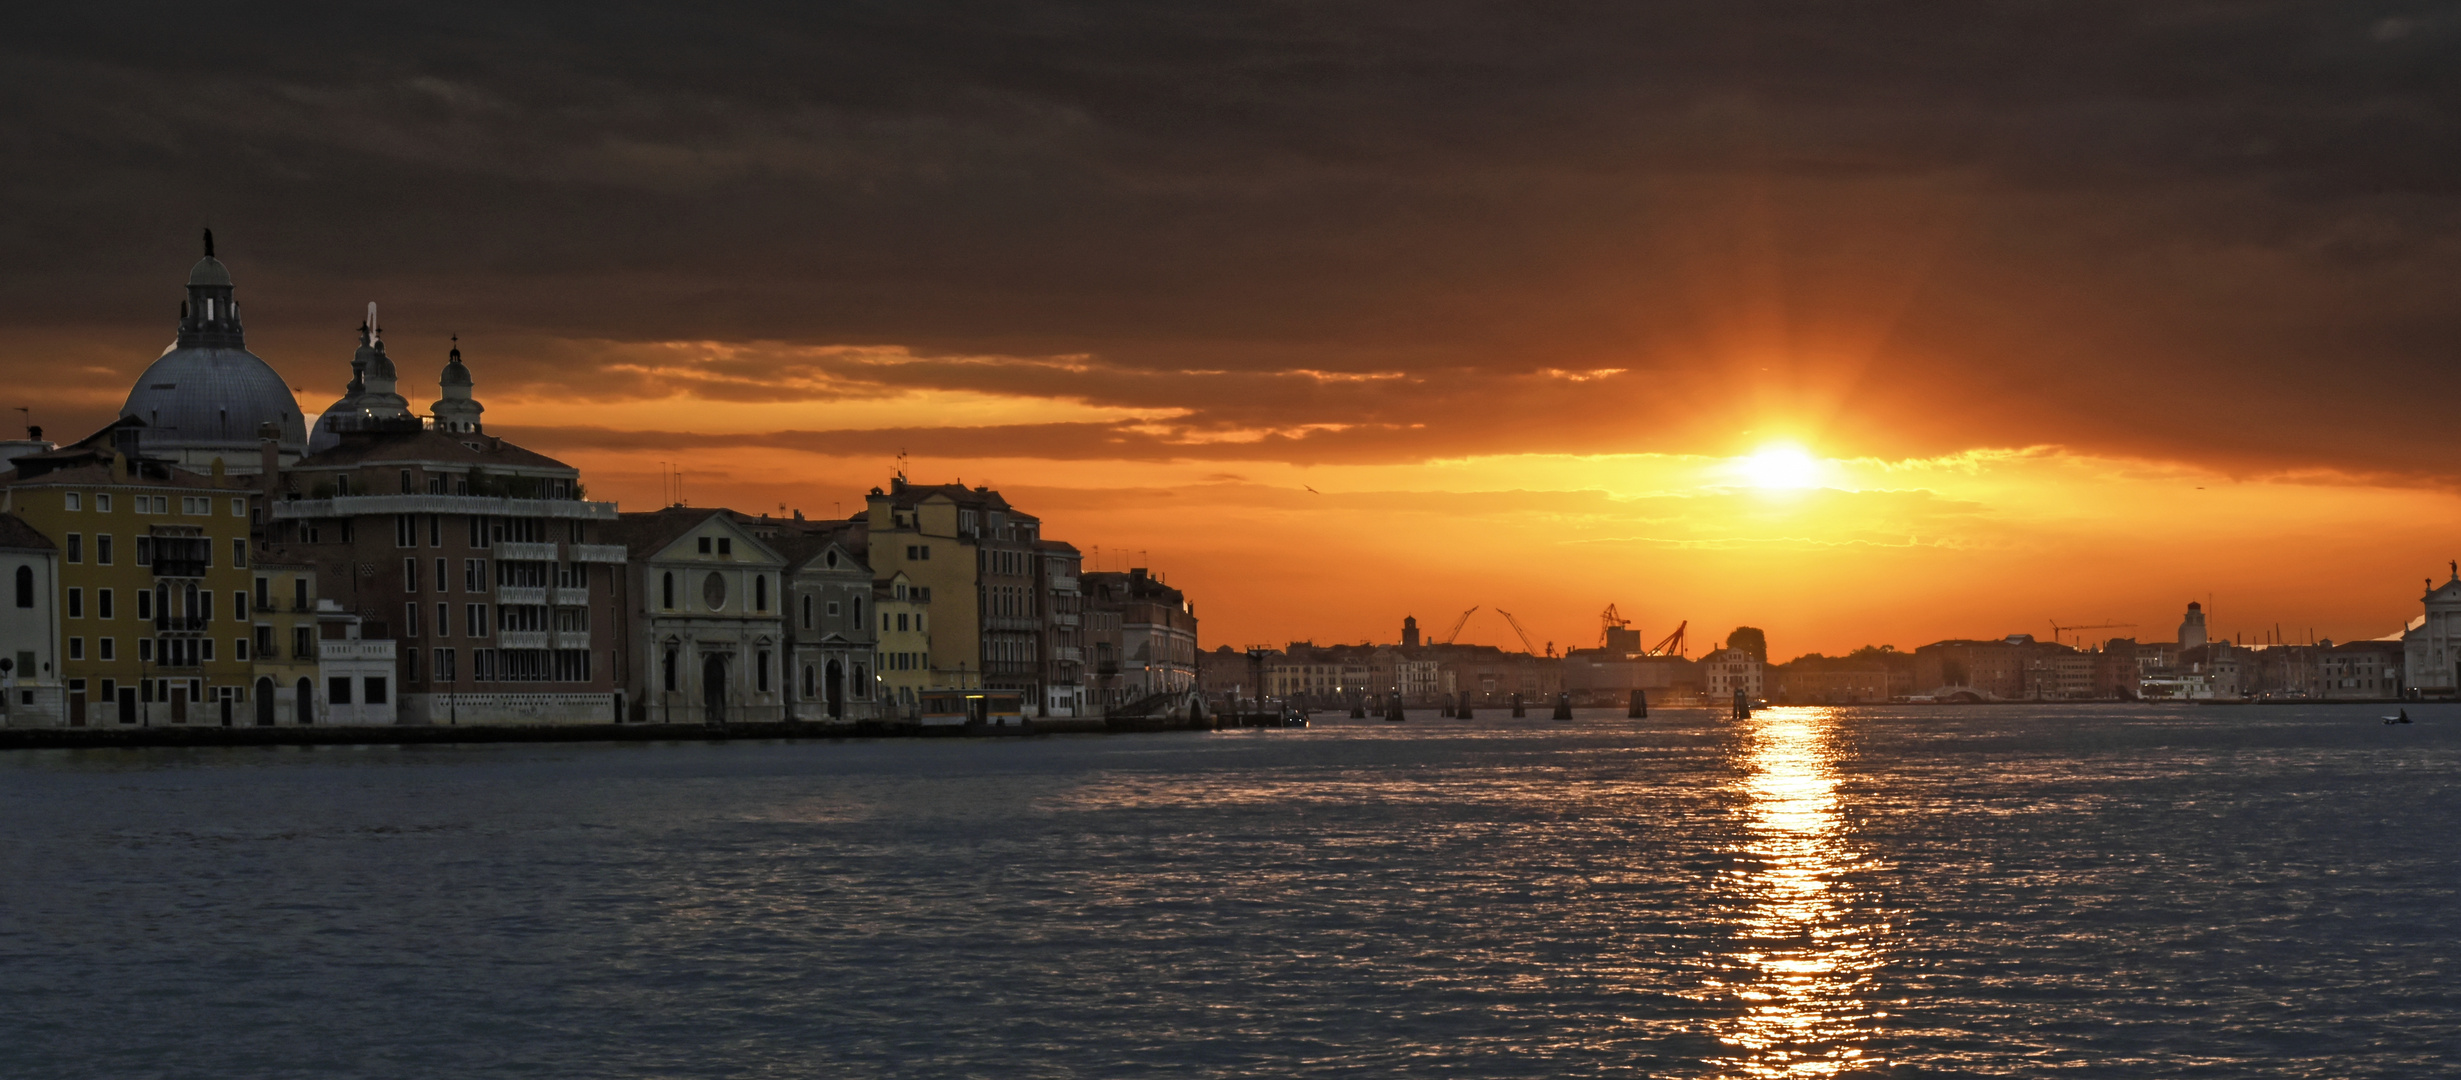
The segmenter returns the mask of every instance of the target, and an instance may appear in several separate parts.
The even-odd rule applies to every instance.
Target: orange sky
[[[0,43],[14,154],[0,239],[0,401],[71,437],[101,425],[168,338],[200,224],[217,230],[250,337],[312,412],[340,395],[364,304],[378,301],[406,396],[421,406],[457,332],[494,430],[581,466],[594,493],[646,509],[679,464],[695,504],[846,511],[907,452],[915,479],[992,483],[1111,567],[1133,552],[1194,594],[1209,644],[1390,638],[1405,613],[1436,630],[1478,604],[1464,640],[1512,644],[1498,607],[1558,645],[1591,644],[1609,602],[1653,639],[1689,619],[1696,647],[1749,623],[1782,655],[2115,621],[2167,640],[2187,600],[2211,598],[2220,634],[2352,637],[2394,632],[2460,545],[2461,476],[2441,438],[2461,331],[2461,126],[2448,122],[2460,25],[2345,4],[1769,7],[1178,3],[787,8],[746,16],[686,7],[615,9],[578,25],[558,10],[437,1],[413,21],[347,7],[150,21],[68,4],[24,14]],[[1757,487],[1732,462],[1782,444],[1816,458],[1801,486]]]

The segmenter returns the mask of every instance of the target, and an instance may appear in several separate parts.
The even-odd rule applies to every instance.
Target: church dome
[[[192,468],[202,468],[217,456],[237,470],[255,471],[261,425],[275,424],[280,450],[293,457],[305,449],[307,435],[300,408],[284,380],[264,361],[248,351],[228,267],[214,257],[210,230],[204,237],[205,256],[191,269],[176,342],[150,365],[129,392],[119,415],[139,418],[146,426],[139,439],[145,453],[175,458]]]
[[[258,425],[269,422],[278,425],[280,449],[293,455],[305,450],[306,432],[299,405],[280,376],[269,365],[242,347],[174,346],[149,366],[130,392],[119,415],[137,417],[148,426],[140,438],[146,453],[193,457],[192,450],[223,455],[231,464],[254,463],[259,444]]]

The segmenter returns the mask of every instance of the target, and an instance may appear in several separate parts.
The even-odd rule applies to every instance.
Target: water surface
[[[771,1076],[2020,1076],[2051,1075],[2415,1077],[2460,1069],[2461,714],[2430,705],[2409,728],[2377,724],[2374,707],[1771,709],[1744,723],[1670,710],[1648,719],[1320,721],[1312,730],[991,740],[0,753],[0,1077]]]

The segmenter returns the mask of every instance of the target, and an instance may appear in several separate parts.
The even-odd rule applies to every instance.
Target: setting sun
[[[1735,472],[1746,485],[1764,489],[1801,489],[1819,486],[1821,479],[1821,462],[1802,447],[1790,445],[1777,445],[1764,448],[1735,462]]]

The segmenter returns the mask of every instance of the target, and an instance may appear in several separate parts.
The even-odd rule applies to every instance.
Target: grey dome
[[[233,281],[227,267],[215,257],[207,255],[193,267],[187,283],[192,286],[231,286]]]
[[[119,415],[137,417],[148,425],[141,438],[145,453],[168,455],[192,449],[219,453],[227,459],[253,461],[259,446],[258,425],[269,422],[278,425],[280,449],[294,455],[305,451],[307,435],[300,408],[284,381],[270,366],[244,348],[176,346],[154,361],[134,385]]]

